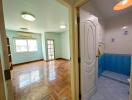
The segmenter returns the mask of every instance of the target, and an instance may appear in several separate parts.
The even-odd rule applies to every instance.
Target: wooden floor
[[[56,60],[54,61],[46,62],[42,61],[26,64],[21,65],[17,66],[15,66],[12,72],[12,80],[14,88],[15,100],[71,100],[71,96],[70,79],[70,63],[69,61],[61,60]]]

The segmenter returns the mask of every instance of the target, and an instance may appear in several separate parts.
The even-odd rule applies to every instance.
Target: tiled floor
[[[90,100],[129,100],[129,85],[124,84],[114,80],[109,79],[105,77],[101,76],[98,80],[97,85],[97,92],[92,96]]]
[[[102,76],[115,80],[125,84],[128,84],[129,86],[128,78],[129,80],[129,77],[125,75],[116,73],[114,72],[108,71],[104,71],[102,74]]]
[[[17,100],[71,100],[70,80],[70,63],[69,61],[59,60],[54,60],[56,61],[47,62],[49,63],[42,61],[36,62],[22,65],[16,66],[14,68],[12,72],[12,80],[14,88],[15,98]]]

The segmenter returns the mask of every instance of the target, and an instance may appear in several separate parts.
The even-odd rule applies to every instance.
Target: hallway
[[[69,61],[61,60],[57,60],[48,62],[41,61],[35,62],[21,65],[15,66],[12,72],[12,79],[15,95],[15,99],[18,100],[71,100],[70,75],[70,63]]]

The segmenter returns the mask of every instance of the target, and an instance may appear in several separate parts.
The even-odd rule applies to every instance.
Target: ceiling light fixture
[[[36,19],[34,15],[27,13],[26,14],[25,12],[21,14],[21,17],[26,20],[29,21],[35,21]]]
[[[65,25],[61,25],[60,27],[61,29],[65,29],[67,27]]]
[[[128,0],[123,0],[122,2],[122,6],[123,5],[127,4]]]
[[[132,6],[132,0],[123,0],[119,2],[113,7],[113,11],[114,9],[116,11],[125,9],[131,6]]]
[[[127,27],[128,26],[123,26],[122,29],[126,29]]]

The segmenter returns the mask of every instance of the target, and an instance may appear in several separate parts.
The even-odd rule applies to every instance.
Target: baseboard
[[[12,64],[12,66],[23,65],[21,64],[26,64],[39,61],[44,61],[44,59],[37,59],[39,60],[35,60],[26,62],[16,64]]]
[[[70,59],[62,58],[57,58],[54,60],[65,60],[70,61]]]

